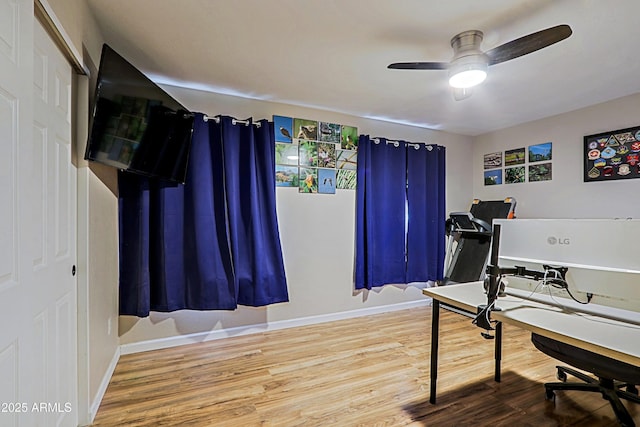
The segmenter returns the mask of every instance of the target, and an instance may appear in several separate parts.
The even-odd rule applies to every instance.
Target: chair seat
[[[636,384],[640,384],[640,367],[636,366],[595,353],[546,337],[536,334],[532,334],[531,340],[536,348],[542,352],[556,359],[582,370],[590,372],[598,377],[622,381],[626,383]]]
[[[583,373],[570,368],[557,366],[558,377],[562,382],[545,383],[546,395],[548,399],[554,399],[554,390],[573,390],[593,392],[599,392],[603,398],[609,401],[620,424],[626,427],[631,427],[635,426],[633,419],[620,400],[620,398],[639,403],[640,399],[635,385],[640,384],[640,368],[635,366],[552,339],[533,333],[531,340],[536,348],[549,356],[573,366],[581,370],[593,373],[598,379],[596,380]],[[566,382],[567,373],[581,380],[583,382]],[[626,385],[626,391],[621,389],[622,385]]]

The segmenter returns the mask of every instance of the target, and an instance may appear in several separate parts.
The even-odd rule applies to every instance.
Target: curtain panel
[[[277,221],[275,199],[275,144],[272,124],[265,120],[258,122],[259,126],[249,120],[244,124],[225,116],[205,121],[203,114],[197,113],[195,119],[186,182],[180,185],[123,172],[119,173],[120,297],[120,314],[144,317],[151,311],[167,312],[184,309],[201,310],[233,310],[239,305],[258,306],[289,301]]]
[[[370,138],[367,134],[359,137],[356,208],[356,246],[355,289],[369,289],[387,284],[401,284],[441,279],[443,274],[445,237],[445,148],[437,145],[418,144],[402,141],[391,141],[384,138]]]

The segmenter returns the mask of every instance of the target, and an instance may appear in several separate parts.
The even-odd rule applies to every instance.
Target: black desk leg
[[[436,398],[436,383],[437,375],[438,353],[439,316],[439,301],[432,299],[432,320],[431,343],[431,356],[430,379],[430,398],[429,400],[431,404],[435,404]]]
[[[501,382],[501,366],[502,340],[502,323],[497,321],[495,328],[495,351],[494,349],[495,357],[495,371],[494,378],[495,382]]]

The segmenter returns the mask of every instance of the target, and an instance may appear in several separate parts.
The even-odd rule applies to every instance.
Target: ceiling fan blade
[[[390,64],[387,68],[392,69],[421,70],[444,70],[448,68],[449,64],[442,62],[405,62],[401,63],[394,63]]]
[[[504,44],[497,47],[486,52],[486,54],[489,58],[489,65],[492,65],[507,61],[536,51],[568,38],[572,33],[571,28],[567,25],[560,25],[530,34]]]

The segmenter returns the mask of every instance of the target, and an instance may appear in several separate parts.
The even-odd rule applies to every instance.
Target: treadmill
[[[445,255],[444,278],[438,282],[438,286],[484,280],[486,267],[490,252],[492,236],[492,227],[493,219],[515,218],[516,200],[511,196],[503,200],[493,201],[484,201],[474,198],[469,212],[452,212],[446,222],[447,246]]]

